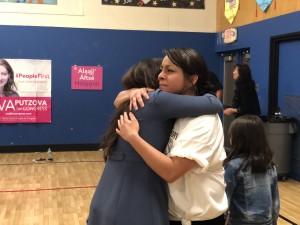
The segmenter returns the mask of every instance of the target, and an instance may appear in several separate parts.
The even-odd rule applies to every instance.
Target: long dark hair
[[[253,79],[252,80],[252,75],[250,67],[246,64],[236,64],[234,67],[234,69],[237,69],[239,76],[235,82],[237,87],[241,85],[244,84],[250,85],[248,86],[255,88],[255,83]]]
[[[125,74],[122,79],[122,84],[125,90],[133,88],[140,88],[147,87],[157,89],[159,85],[158,80],[158,76],[160,72],[160,68],[162,60],[161,58],[148,58],[142,60],[138,63],[134,65],[130,68],[128,70]],[[129,101],[126,101],[119,106],[116,110],[113,116],[109,127],[103,136],[100,146],[104,151],[104,159],[106,160],[113,147],[115,146],[118,136],[115,130],[117,127],[117,122],[121,114],[125,112],[129,112]]]
[[[274,164],[273,159],[273,152],[270,148],[266,136],[264,129],[262,120],[258,116],[254,115],[243,115],[232,122],[229,129],[228,135],[232,148],[231,152],[230,152],[228,157],[224,161],[224,166],[231,160],[242,156],[246,158],[251,164],[252,168],[252,173],[257,173],[264,172],[268,169]]]
[[[211,86],[208,80],[208,68],[206,63],[202,55],[195,50],[190,48],[172,48],[168,49],[165,49],[164,52],[168,57],[174,64],[182,69],[185,76],[188,80],[190,76],[197,74],[198,78],[197,82],[194,87],[195,88],[197,93],[195,94],[200,96],[205,94],[206,93],[210,92],[213,94],[212,89],[211,91]]]
[[[7,82],[4,87],[3,92],[4,96],[8,96],[12,95],[13,91],[13,89],[17,90],[16,83],[15,85],[14,78],[14,73],[13,69],[9,63],[4,59],[0,59],[0,65],[6,68],[7,71],[9,75],[9,78]]]

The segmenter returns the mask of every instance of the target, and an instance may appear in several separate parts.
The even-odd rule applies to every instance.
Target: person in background
[[[223,96],[223,86],[218,78],[214,72],[210,71],[209,72],[208,80],[209,82],[212,86],[212,90],[216,95],[218,99],[222,100]]]
[[[160,71],[162,59],[144,59],[129,69],[122,79],[122,83],[125,89],[118,96],[123,99],[123,103],[117,104],[118,106],[107,131],[104,135],[100,147],[104,149],[104,155],[106,164],[102,175],[91,202],[87,225],[168,225],[168,199],[166,182],[157,175],[144,161],[129,144],[116,134],[116,129],[118,125],[118,119],[120,115],[124,110],[128,112],[130,107],[129,96],[136,88],[147,87],[142,89],[147,91],[158,88],[158,81],[157,77]],[[142,137],[161,151],[165,148],[176,117],[192,117],[204,114],[214,114],[222,110],[222,104],[214,95],[208,94],[201,96],[186,96],[190,84],[191,86],[191,74],[184,76],[181,73],[180,76],[173,75],[174,89],[157,90],[153,92],[149,92],[149,98],[145,103],[145,107],[135,113],[141,124],[140,134]]]
[[[14,81],[14,72],[10,64],[4,59],[0,59],[0,97],[16,97],[20,96],[18,94],[14,89],[17,89],[16,85]]]
[[[233,78],[235,81],[236,87],[232,103],[232,106],[228,107],[224,110],[224,114],[228,116],[232,115],[236,118],[242,115],[249,114],[258,115],[258,117],[261,113],[259,102],[257,94],[255,87],[255,83],[252,77],[251,71],[250,67],[246,64],[236,64],[233,71]]]
[[[276,167],[273,161],[273,153],[269,146],[261,119],[255,115],[244,115],[232,121],[228,134],[232,148],[231,152],[224,162],[225,172],[226,192],[228,200],[229,209],[228,220],[228,225],[243,225],[247,224],[272,225],[277,224],[277,219],[279,215],[279,210],[280,206]]]
[[[209,225],[224,225],[224,213],[227,209],[227,200],[225,192],[224,171],[222,163],[226,156],[223,144],[223,129],[221,121],[217,113],[209,115],[199,115],[195,117],[178,118],[175,123],[167,146],[165,150],[165,154],[143,137],[142,128],[143,122],[137,120],[135,114],[126,112],[119,118],[117,133],[135,149],[149,166],[154,171],[168,183],[169,192],[169,213],[170,225],[196,225],[200,224]],[[208,71],[206,63],[202,56],[193,49],[179,48],[165,50],[165,55],[161,68],[162,70],[158,77],[160,86],[163,91],[174,92],[176,88],[178,93],[184,93],[192,96],[203,95],[211,91],[208,81]],[[178,85],[183,78],[188,79],[185,86]],[[141,112],[148,107],[146,106],[136,112]],[[135,98],[140,99],[139,95]]]

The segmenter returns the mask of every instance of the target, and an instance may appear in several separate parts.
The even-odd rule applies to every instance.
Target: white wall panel
[[[58,0],[58,5],[52,5],[27,4],[19,3],[0,3],[0,25],[42,26],[57,27],[87,28],[104,29],[131,30],[171,31],[194,32],[215,32],[216,28],[216,0],[205,0],[205,10],[199,9],[178,9],[156,8],[140,7],[120,6],[102,5],[101,0]]]

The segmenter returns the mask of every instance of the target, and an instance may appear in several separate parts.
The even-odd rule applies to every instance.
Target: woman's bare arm
[[[117,96],[114,101],[114,106],[117,108],[124,102],[130,99],[130,90],[123,90],[125,91],[121,91]]]

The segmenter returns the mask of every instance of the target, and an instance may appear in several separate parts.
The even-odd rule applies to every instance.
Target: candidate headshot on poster
[[[12,67],[8,62],[8,61],[4,59],[0,59],[0,97],[17,97],[20,95],[16,92],[17,88],[17,87],[14,80],[14,71]]]

